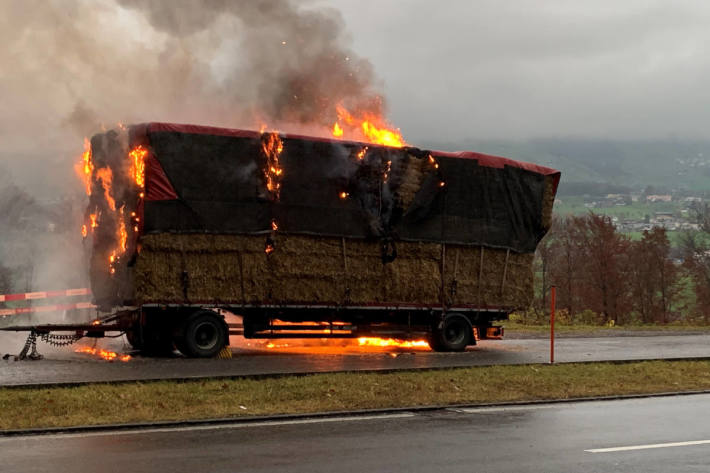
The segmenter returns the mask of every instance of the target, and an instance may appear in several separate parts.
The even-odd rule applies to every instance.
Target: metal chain
[[[20,360],[24,360],[26,357],[29,350],[32,345],[36,345],[36,333],[33,331],[31,331],[25,343],[23,348],[19,354],[17,358]]]
[[[29,358],[31,360],[38,360],[44,357],[38,353],[36,344],[37,340],[37,334],[35,331],[31,331],[28,337],[22,350],[16,359],[20,360],[24,360]],[[28,356],[28,351],[30,352]]]
[[[53,346],[57,347],[68,346],[73,344],[83,337],[75,334],[69,335],[60,335],[45,333],[40,336],[41,340]]]

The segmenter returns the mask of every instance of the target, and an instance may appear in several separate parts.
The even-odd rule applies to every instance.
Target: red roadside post
[[[551,298],[550,321],[550,325],[551,329],[550,334],[550,363],[553,364],[554,362],[554,334],[555,314],[556,292],[556,286],[551,286]]]

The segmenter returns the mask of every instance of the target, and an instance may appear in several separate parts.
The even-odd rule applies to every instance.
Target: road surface
[[[49,350],[46,344],[38,346],[46,358],[40,361],[24,361],[0,360],[0,386],[34,384],[209,377],[367,370],[384,370],[453,367],[504,364],[542,363],[549,362],[549,341],[542,339],[522,339],[518,340],[485,341],[463,353],[439,353],[428,351],[403,349],[366,351],[357,347],[311,347],[290,352],[279,349],[275,351],[234,348],[233,358],[229,360],[174,358],[170,359],[134,358],[129,363],[107,362],[82,354],[73,353],[71,347]],[[667,336],[632,337],[567,338],[557,340],[555,361],[564,362],[699,357],[710,357],[710,335],[671,335]],[[0,346],[6,351],[12,348],[0,338]],[[21,348],[22,342],[17,340],[13,346],[16,353]],[[120,342],[112,348],[118,350],[122,347]]]
[[[0,438],[3,471],[69,473],[92,471],[111,473],[169,471],[175,473],[216,472],[286,472],[290,473],[385,472],[429,473],[438,471],[453,472],[569,473],[624,472],[662,473],[675,472],[708,472],[710,467],[710,394],[661,398],[495,408],[446,410],[423,413],[402,412],[390,415],[297,420],[145,431]]]

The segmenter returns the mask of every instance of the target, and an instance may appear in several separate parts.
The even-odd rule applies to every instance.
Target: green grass
[[[517,401],[563,399],[596,396],[710,389],[710,361],[651,361],[622,364],[606,363],[478,367],[429,371],[406,371],[391,373],[344,373],[264,379],[214,380],[183,382],[162,381],[158,382],[84,385],[77,387],[37,388],[0,388],[0,429],[12,429],[137,422],[236,417],[259,415],[452,404],[467,404]]]
[[[710,325],[694,325],[676,324],[660,325],[656,324],[640,325],[619,325],[611,326],[576,324],[569,324],[555,323],[555,332],[563,334],[578,334],[591,333],[601,335],[635,331],[642,332],[650,331],[674,333],[681,332],[710,332]],[[525,324],[514,321],[504,321],[500,323],[505,329],[507,336],[513,333],[536,334],[547,334],[550,330],[550,324]]]

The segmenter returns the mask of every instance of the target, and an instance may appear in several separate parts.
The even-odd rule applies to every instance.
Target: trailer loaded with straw
[[[550,168],[472,152],[439,152],[410,147],[394,147],[276,133],[150,122],[99,134],[91,139],[87,188],[90,198],[85,224],[92,288],[96,305],[122,327],[135,347],[154,352],[178,349],[188,356],[212,357],[228,344],[229,329],[222,315],[224,310],[243,317],[243,335],[248,338],[316,338],[374,336],[396,338],[425,337],[436,351],[459,351],[483,338],[500,338],[503,330],[493,324],[516,309],[528,306],[533,294],[533,253],[550,226],[552,209],[560,173]]]

